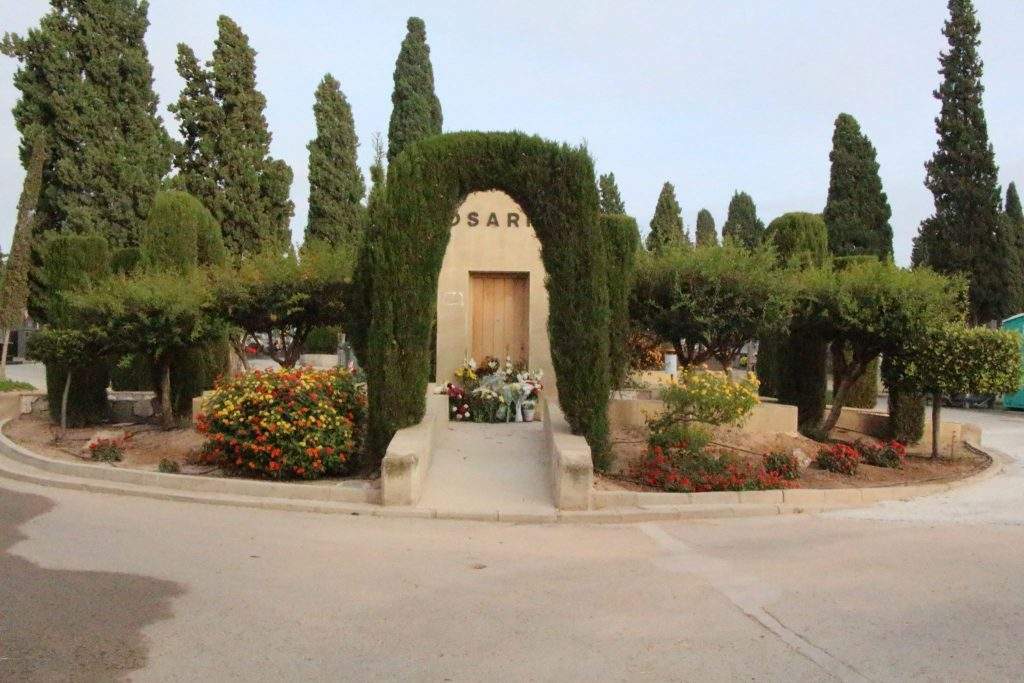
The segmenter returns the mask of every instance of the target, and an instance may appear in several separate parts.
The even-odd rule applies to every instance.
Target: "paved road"
[[[1024,484],[1019,461],[1009,474],[942,499],[882,506],[869,511],[819,516],[625,526],[521,526],[417,520],[384,520],[213,507],[47,489],[0,480],[0,680],[401,680],[452,681],[693,680],[1019,680],[1024,666]],[[1024,458],[1024,415],[970,413],[986,425],[991,443]]]

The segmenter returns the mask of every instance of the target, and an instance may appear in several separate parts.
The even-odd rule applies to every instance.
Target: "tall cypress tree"
[[[26,36],[5,34],[0,50],[21,62],[13,82],[22,95],[13,112],[21,138],[21,160],[28,167],[33,138],[40,133],[48,139],[49,159],[44,168],[36,229],[103,234],[111,244],[124,246],[136,244],[138,227],[149,211],[151,200],[170,168],[171,142],[156,111],[158,99],[152,87],[152,70],[144,40],[148,24],[148,2],[136,0],[51,0],[52,8]]]
[[[332,75],[326,74],[315,92],[314,112],[318,136],[308,144],[309,156],[309,211],[305,240],[322,240],[335,245],[360,239],[365,219],[365,208],[361,203],[366,191],[363,175],[357,165],[357,138],[351,109],[338,81]]]
[[[883,259],[891,258],[893,234],[890,223],[891,209],[882,187],[875,149],[853,116],[842,112],[835,121],[832,150],[830,154],[831,170],[827,202],[823,214],[828,233],[829,250],[837,256],[873,255]]]
[[[256,251],[266,242],[289,242],[289,222],[295,208],[288,196],[293,174],[287,163],[269,156],[271,137],[263,111],[267,100],[256,88],[255,51],[238,25],[227,16],[218,18],[218,35],[211,60],[202,68],[191,48],[183,44],[178,45],[177,69],[186,84],[177,103],[169,107],[178,120],[184,142],[175,158],[182,187],[202,201],[220,223],[225,243],[231,253],[240,254]]]
[[[407,34],[401,45],[394,73],[393,109],[389,126],[387,158],[390,162],[408,145],[422,138],[441,133],[443,118],[440,103],[434,91],[434,79],[430,56],[430,49],[426,41],[426,33],[424,21],[417,17],[409,17],[407,24]]]
[[[10,253],[4,266],[2,282],[0,286],[0,369],[0,378],[6,379],[6,369],[10,331],[22,322],[29,295],[29,275],[34,227],[38,215],[36,211],[43,181],[43,172],[50,150],[41,135],[33,142],[30,160],[17,208],[17,216]]]
[[[726,221],[723,226],[722,233],[723,242],[727,237],[749,248],[757,247],[763,240],[765,231],[765,225],[757,216],[756,206],[748,193],[736,191],[729,204]]]
[[[646,247],[649,251],[658,252],[667,247],[688,244],[690,243],[681,214],[681,209],[676,197],[674,187],[670,182],[666,182],[663,186],[658,199],[654,215],[650,223],[650,231],[646,239]]]
[[[1014,182],[1010,182],[1007,189],[1006,195],[1005,212],[1010,219],[1019,223],[1024,223],[1024,211],[1022,208],[1021,201],[1016,186]]]
[[[942,29],[950,48],[940,55],[942,83],[933,95],[942,102],[936,122],[938,148],[927,165],[926,186],[934,196],[935,213],[921,224],[914,246],[914,260],[945,273],[965,273],[969,279],[970,313],[973,322],[980,323],[1001,317],[1007,311],[1010,270],[1004,226],[999,219],[1000,194],[993,148],[989,141],[982,99],[984,88],[981,81],[984,66],[978,54],[980,26],[971,0],[948,0],[950,16]]]
[[[599,176],[598,186],[599,192],[599,202],[600,212],[604,214],[625,214],[625,207],[615,180],[614,172]]]
[[[699,212],[696,220],[695,237],[695,242],[697,247],[717,246],[718,242],[718,238],[714,219],[710,212],[706,209],[702,208]]]

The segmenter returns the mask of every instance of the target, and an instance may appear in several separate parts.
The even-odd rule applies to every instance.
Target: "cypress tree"
[[[202,68],[191,48],[183,44],[178,45],[177,69],[186,84],[177,103],[169,107],[179,121],[179,128],[184,141],[175,158],[182,187],[202,202],[220,223],[225,243],[231,254],[243,254],[258,251],[264,243],[290,241],[289,222],[295,208],[288,196],[293,173],[287,163],[269,156],[271,137],[263,111],[267,100],[256,88],[255,51],[238,25],[227,16],[218,18],[218,36],[211,60]]]
[[[699,212],[696,220],[695,241],[697,247],[717,246],[718,242],[717,232],[714,219],[710,212],[706,209],[702,208]]]
[[[21,135],[21,161],[27,168],[32,150],[32,140],[38,132],[45,135],[50,152],[43,174],[43,188],[38,205],[36,231],[52,230],[103,235],[111,244],[124,246],[136,244],[138,226],[147,215],[152,197],[170,168],[171,142],[156,111],[158,99],[152,87],[152,70],[144,40],[148,24],[148,2],[136,0],[51,0],[52,9],[24,36],[5,34],[0,50],[21,63],[13,81],[22,95],[14,109],[15,123]]]
[[[625,214],[625,207],[615,180],[614,172],[599,176],[598,187],[599,185],[599,205],[601,213],[610,215],[615,214]]]
[[[823,215],[827,229],[829,250],[836,256],[851,256],[874,255],[883,260],[891,258],[893,234],[890,223],[891,209],[882,187],[875,149],[853,116],[843,113],[837,117],[832,141],[830,182],[827,201]]]
[[[914,246],[914,263],[928,265],[942,273],[965,273],[969,281],[970,315],[973,322],[981,323],[998,318],[1007,312],[1010,271],[1004,227],[999,220],[1000,194],[993,148],[989,141],[982,99],[984,88],[981,81],[983,64],[978,54],[980,26],[971,0],[948,0],[950,16],[942,29],[950,48],[940,55],[942,83],[933,95],[942,102],[936,122],[938,148],[927,165],[926,186],[934,195],[935,213],[921,224]]]
[[[674,187],[670,182],[666,182],[663,186],[658,199],[654,215],[650,223],[650,230],[646,239],[646,247],[649,251],[658,252],[668,247],[682,245],[691,243],[686,232],[681,213],[681,209],[676,198]]]
[[[765,225],[757,216],[756,206],[748,193],[736,191],[729,204],[726,221],[723,226],[722,233],[723,242],[727,237],[749,248],[757,247],[762,241],[765,231]]]
[[[361,203],[366,191],[363,175],[357,165],[357,138],[351,109],[339,83],[331,74],[326,74],[317,88],[315,95],[314,112],[318,136],[307,145],[309,152],[309,211],[305,240],[321,240],[334,245],[361,239],[365,218],[365,209]]]
[[[1022,208],[1021,201],[1016,186],[1014,182],[1010,182],[1008,186],[1006,194],[1005,211],[1006,215],[1012,220],[1018,223],[1024,223],[1024,211]]]
[[[426,41],[426,33],[424,21],[417,17],[409,17],[407,24],[407,34],[401,45],[394,73],[394,90],[392,96],[393,109],[389,125],[387,158],[390,162],[408,145],[422,138],[441,133],[443,118],[440,103],[434,91],[434,79],[430,56],[430,49]]]
[[[48,155],[48,148],[41,136],[33,142],[30,160],[17,208],[17,216],[11,250],[3,270],[3,279],[0,285],[0,361],[0,378],[6,379],[6,368],[10,331],[22,322],[27,304],[29,292],[28,276],[31,263],[31,254],[33,238],[33,228],[36,217],[36,209],[42,185],[44,168]]]

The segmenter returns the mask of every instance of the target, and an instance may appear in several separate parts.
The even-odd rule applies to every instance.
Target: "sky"
[[[646,233],[662,183],[672,181],[691,235],[699,209],[709,208],[720,230],[734,190],[751,193],[765,222],[787,211],[822,211],[826,200],[832,128],[840,111],[854,115],[877,149],[882,181],[890,200],[897,262],[907,264],[919,222],[932,212],[932,195],[923,187],[924,163],[934,152],[938,55],[945,43],[940,31],[947,12],[945,0],[757,0],[705,1],[434,0],[430,2],[300,0],[151,0],[147,41],[164,124],[177,136],[177,123],[166,109],[184,85],[173,67],[177,43],[186,42],[205,60],[212,50],[218,14],[227,14],[242,26],[257,51],[257,83],[268,99],[266,114],[273,137],[271,154],[288,162],[296,175],[290,194],[297,208],[291,226],[294,241],[301,241],[307,215],[307,142],[314,136],[313,91],[325,72],[337,77],[353,108],[364,172],[373,159],[372,135],[388,131],[394,64],[409,15],[421,16],[426,22],[437,91],[444,113],[444,130],[517,130],[588,147],[599,173],[614,172],[628,210]],[[1024,180],[1024,89],[1024,7],[1021,0],[975,0],[982,28],[986,113],[1002,184]],[[18,137],[10,111],[19,96],[11,81],[17,63],[0,55],[0,242],[8,250],[24,173],[17,158]],[[0,5],[0,30],[21,32],[36,24],[49,5],[45,0],[4,0]]]

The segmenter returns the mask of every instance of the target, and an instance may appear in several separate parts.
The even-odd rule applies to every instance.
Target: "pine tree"
[[[650,223],[650,230],[646,239],[646,247],[649,251],[658,252],[668,247],[687,244],[691,243],[685,230],[680,207],[676,197],[674,187],[670,182],[666,182],[663,186],[658,199],[654,215]]]
[[[971,0],[949,0],[950,17],[942,28],[950,49],[940,55],[942,82],[933,95],[942,102],[936,122],[938,148],[928,163],[925,184],[934,196],[935,213],[921,224],[914,246],[915,264],[925,264],[942,273],[965,273],[969,279],[970,315],[973,322],[980,323],[999,318],[1007,312],[1011,256],[1006,249],[1010,239],[1004,234],[1005,223],[999,220],[1000,194],[993,148],[990,144],[982,101],[984,88],[981,81],[983,64],[978,54],[980,26]]]
[[[599,200],[600,212],[603,214],[625,214],[625,207],[615,180],[614,172],[599,176]]]
[[[37,216],[36,211],[43,181],[43,173],[50,150],[41,135],[33,143],[29,164],[17,208],[17,216],[11,250],[3,269],[3,278],[0,286],[0,379],[6,379],[6,368],[10,331],[18,326],[23,320],[29,293],[29,273],[31,262],[34,226]]]
[[[1024,211],[1022,208],[1021,201],[1016,186],[1014,182],[1010,182],[1007,188],[1005,206],[1005,212],[1010,219],[1019,223],[1024,223]]]
[[[192,50],[182,43],[178,47],[177,69],[186,84],[177,103],[169,107],[178,120],[183,143],[175,159],[181,187],[202,201],[220,223],[225,243],[231,253],[242,254],[259,250],[266,243],[290,241],[289,222],[295,208],[288,196],[293,174],[287,163],[269,156],[271,137],[264,114],[266,99],[256,88],[255,51],[238,25],[227,16],[218,18],[218,36],[211,60],[202,68]]]
[[[361,239],[366,209],[361,203],[366,191],[363,175],[357,165],[357,149],[358,143],[351,108],[336,79],[327,73],[316,90],[314,109],[318,136],[308,144],[309,156],[309,214],[305,240],[322,240],[334,245]]]
[[[407,24],[407,34],[401,45],[394,73],[393,109],[389,125],[387,158],[389,163],[408,145],[418,140],[441,132],[443,119],[440,103],[434,91],[434,79],[424,21],[417,17],[409,17]]]
[[[699,212],[696,220],[695,237],[696,247],[717,246],[718,242],[718,238],[714,218],[708,210],[702,208]]]
[[[891,258],[893,251],[892,241],[893,233],[889,222],[891,211],[879,174],[879,166],[876,160],[876,151],[871,142],[862,132],[856,119],[848,114],[842,113],[836,118],[832,150],[830,154],[831,172],[827,202],[823,215],[828,232],[829,251],[838,256],[852,256],[873,255],[883,259]]]
[[[757,247],[762,241],[765,231],[765,224],[757,217],[756,206],[748,193],[736,191],[729,204],[726,221],[722,230],[723,241],[728,238],[733,240],[749,248]]]
[[[6,33],[0,50],[21,62],[13,82],[22,95],[13,112],[21,138],[21,161],[27,168],[36,134],[45,134],[50,152],[43,174],[43,187],[38,206],[37,231],[53,230],[104,235],[112,245],[135,245],[138,227],[147,214],[153,196],[170,168],[172,144],[156,112],[158,99],[152,87],[152,70],[144,40],[148,24],[148,3],[137,0],[51,0],[52,8],[25,37]]]

